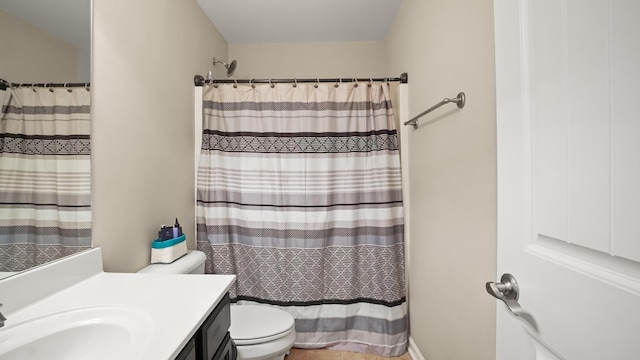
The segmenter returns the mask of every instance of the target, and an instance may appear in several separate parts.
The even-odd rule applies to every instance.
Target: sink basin
[[[0,328],[0,360],[69,360],[90,359],[95,360],[110,359],[137,359],[147,347],[154,334],[154,322],[151,316],[142,309],[117,306],[92,306],[55,313],[11,325],[10,318],[4,328]]]

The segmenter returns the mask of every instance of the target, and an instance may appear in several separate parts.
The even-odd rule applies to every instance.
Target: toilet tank
[[[167,264],[152,264],[138,271],[138,273],[170,274],[204,274],[204,264],[206,259],[206,255],[203,252],[195,250],[190,250],[187,254],[183,256],[171,263]]]

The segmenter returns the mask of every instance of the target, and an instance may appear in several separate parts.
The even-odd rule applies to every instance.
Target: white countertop
[[[14,297],[7,295],[19,288],[26,289],[37,284],[29,284],[29,280],[39,282],[33,278],[25,278],[22,285],[14,282],[21,279],[19,275],[0,281],[0,302],[5,304],[6,311],[2,312],[6,317],[5,328],[39,316],[44,316],[62,311],[93,306],[123,306],[141,309],[150,316],[154,331],[147,344],[141,344],[134,359],[149,360],[174,359],[228,290],[235,279],[234,275],[199,275],[131,274],[94,272],[76,282],[43,294],[30,294]],[[12,284],[4,283],[14,280]],[[3,331],[0,327],[0,336]]]
[[[0,272],[0,279],[1,279],[17,274],[17,272]]]

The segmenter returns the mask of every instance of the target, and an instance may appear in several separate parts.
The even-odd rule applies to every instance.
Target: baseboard
[[[420,350],[414,342],[412,337],[409,337],[409,344],[408,351],[410,356],[412,360],[426,360],[420,351]]]

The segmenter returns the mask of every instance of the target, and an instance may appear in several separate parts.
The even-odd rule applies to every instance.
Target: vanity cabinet
[[[228,292],[208,316],[196,333],[189,341],[177,357],[176,360],[236,360],[236,354],[235,347],[229,333],[230,323],[230,298]]]

